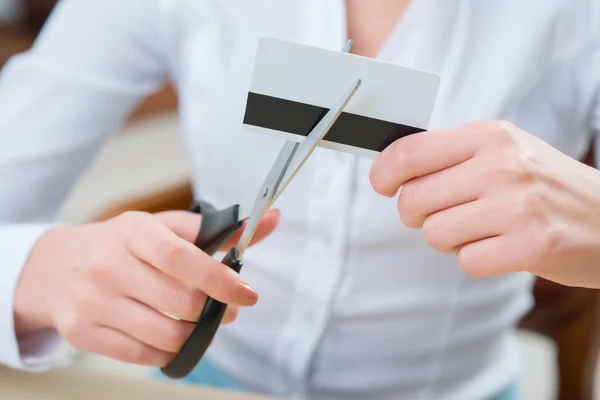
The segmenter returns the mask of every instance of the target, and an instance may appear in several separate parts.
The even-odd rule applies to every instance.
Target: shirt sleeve
[[[117,129],[140,99],[161,87],[169,71],[168,55],[170,35],[167,15],[159,0],[61,0],[57,6],[31,49],[11,59],[0,72],[0,364],[19,369],[36,370],[48,368],[52,354],[61,340],[55,332],[41,332],[25,337],[15,337],[13,298],[22,267],[38,237],[51,227],[62,203],[79,176],[93,159],[104,143]]]
[[[587,62],[589,71],[586,82],[592,88],[594,101],[593,102],[590,120],[591,120],[591,128],[595,138],[594,145],[594,163],[597,168],[600,167],[600,3],[594,2],[593,13],[596,17],[593,25],[596,27],[595,31],[592,35],[592,44],[589,53],[590,58]]]
[[[598,68],[598,83],[596,86],[596,98],[595,105],[593,109],[592,120],[592,129],[594,136],[594,166],[600,170],[600,51],[598,51],[596,67]]]

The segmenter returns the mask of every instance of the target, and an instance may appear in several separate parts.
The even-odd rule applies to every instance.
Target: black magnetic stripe
[[[314,127],[326,114],[330,109],[308,104],[250,92],[248,96],[244,120],[244,124],[300,135],[307,136]],[[358,147],[379,152],[398,139],[408,135],[424,131],[423,129],[344,112],[343,112],[327,134],[324,139],[330,142]]]

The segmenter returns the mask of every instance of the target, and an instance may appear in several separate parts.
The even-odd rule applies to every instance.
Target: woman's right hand
[[[24,266],[15,296],[15,322],[17,336],[48,328],[56,329],[62,337],[77,349],[134,364],[163,367],[168,364],[189,336],[203,308],[207,295],[229,305],[224,323],[234,321],[238,307],[252,306],[258,301],[258,295],[237,273],[197,248],[193,243],[200,228],[201,216],[184,210],[154,214],[128,212],[105,222],[76,226],[62,226],[51,229],[38,240]],[[266,237],[276,228],[279,218],[279,211],[271,211],[264,218],[255,235],[254,243]],[[226,245],[230,247],[235,244],[236,236]]]

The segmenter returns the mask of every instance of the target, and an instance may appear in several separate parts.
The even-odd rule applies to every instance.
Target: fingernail
[[[233,300],[235,303],[241,306],[250,306],[255,304],[258,300],[258,293],[248,285],[243,283],[238,283],[235,287],[232,294]]]

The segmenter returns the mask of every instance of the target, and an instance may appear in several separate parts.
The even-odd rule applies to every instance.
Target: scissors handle
[[[167,376],[174,379],[180,379],[186,377],[195,367],[202,358],[210,345],[222,321],[227,305],[212,298],[208,297],[198,321],[192,332],[182,347],[171,362],[160,370]],[[242,225],[238,218],[239,206],[235,206],[222,210],[217,211],[213,206],[205,202],[198,202],[190,210],[202,215],[202,223],[199,233],[195,242],[196,246],[211,256],[221,248]],[[242,267],[242,261],[238,259],[236,249],[232,247],[221,262],[238,273]]]
[[[218,210],[209,203],[203,201],[199,201],[192,206],[190,210],[191,211],[202,215],[201,227],[195,242],[195,245],[203,251],[211,256],[223,247],[224,245],[242,225],[244,222],[239,220],[239,205],[235,205],[223,210]]]

